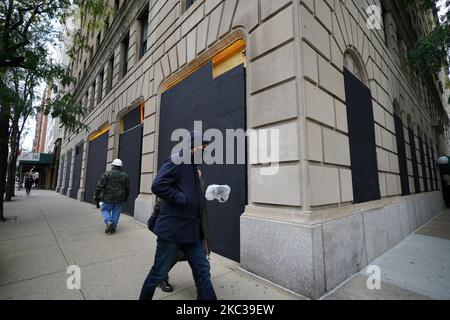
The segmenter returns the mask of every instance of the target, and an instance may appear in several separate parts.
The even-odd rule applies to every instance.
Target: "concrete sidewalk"
[[[156,238],[147,228],[130,217],[122,215],[118,232],[111,236],[106,236],[100,212],[92,205],[69,199],[54,192],[33,189],[30,197],[26,197],[24,192],[18,192],[15,201],[5,204],[6,217],[16,216],[18,220],[0,224],[0,299],[107,299],[134,300],[138,298],[142,284],[153,262],[156,242]],[[300,299],[300,297],[237,269],[239,264],[216,255],[212,255],[211,260],[213,284],[219,299],[242,300],[274,300]],[[158,289],[154,299],[176,299],[195,300],[196,292],[188,263],[178,263],[170,274],[171,281],[176,291],[167,295]],[[81,269],[81,290],[68,290],[66,286],[67,277],[66,270],[69,265],[78,265]]]
[[[112,236],[106,236],[100,212],[93,205],[79,202],[49,191],[33,190],[29,198],[21,191],[13,203],[5,203],[6,217],[17,216],[17,220],[0,225],[0,299],[103,299],[134,300],[138,298],[142,284],[153,261],[156,242],[156,237],[143,226],[130,217],[122,215],[118,232]],[[443,212],[391,250],[370,264],[381,268],[381,290],[368,290],[367,285],[367,269],[361,272],[321,299],[450,299],[450,209]],[[213,284],[220,299],[241,300],[297,300],[303,298],[240,270],[238,264],[213,254],[211,258]],[[188,263],[178,263],[170,275],[175,292],[168,295],[157,289],[155,299],[172,299],[195,300],[196,293]],[[66,286],[67,277],[66,270],[71,264],[81,267],[81,290],[68,290]]]
[[[379,266],[381,273],[381,290],[368,290],[367,283],[369,275],[367,268],[362,271],[347,281],[335,290],[327,295],[322,299],[345,300],[351,299],[358,300],[426,300],[431,299],[446,300],[450,299],[450,210],[445,210],[414,233],[405,239],[398,245],[370,264],[370,266]]]

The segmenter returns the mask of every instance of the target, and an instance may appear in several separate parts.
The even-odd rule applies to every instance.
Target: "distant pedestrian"
[[[102,201],[101,209],[106,227],[105,234],[112,234],[116,231],[121,213],[123,203],[127,201],[130,193],[130,187],[129,176],[124,172],[122,172],[123,162],[119,159],[115,159],[112,164],[112,169],[103,174],[97,185],[96,191],[94,197],[94,201],[98,203]]]
[[[39,181],[40,177],[39,172],[36,171],[33,175],[33,176],[35,187],[38,187],[39,185]]]
[[[34,182],[33,177],[31,173],[27,173],[25,177],[25,184],[26,192],[27,196],[29,196]]]

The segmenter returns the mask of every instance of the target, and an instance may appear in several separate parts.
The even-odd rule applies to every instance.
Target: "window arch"
[[[362,58],[356,50],[350,47],[344,53],[344,67],[350,72],[359,80],[367,86],[368,86],[368,77],[366,69],[362,62]]]

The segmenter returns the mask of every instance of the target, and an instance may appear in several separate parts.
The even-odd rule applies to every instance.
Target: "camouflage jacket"
[[[129,177],[126,173],[119,170],[119,169],[114,168],[111,170],[106,172],[100,179],[97,184],[95,195],[95,199],[102,201],[106,203],[122,203],[127,201],[130,192]]]

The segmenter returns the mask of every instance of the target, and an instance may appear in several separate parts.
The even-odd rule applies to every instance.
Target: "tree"
[[[449,64],[448,60],[450,44],[450,12],[447,12],[445,17],[438,23],[430,33],[420,37],[412,50],[408,54],[408,61],[417,72],[424,77],[432,77],[436,75],[444,68],[448,68]],[[430,11],[437,13],[438,0],[402,0],[405,6],[416,6],[412,9],[418,9],[424,11]],[[450,1],[446,1],[443,6],[448,7]]]
[[[59,119],[61,124],[67,131],[71,132],[87,128],[81,120],[85,113],[84,108],[69,94],[58,90],[58,85],[64,87],[68,85],[74,80],[69,74],[67,70],[51,61],[48,54],[48,45],[58,40],[62,33],[54,30],[54,22],[64,23],[68,17],[79,11],[81,15],[91,15],[93,23],[91,27],[94,28],[102,22],[101,16],[109,12],[106,0],[5,0],[0,2],[0,193],[0,221],[5,221],[3,209],[3,196],[7,171],[9,143],[13,143],[15,149],[18,144],[17,134],[21,131],[18,125],[19,121],[32,114],[34,91],[37,83],[42,82],[51,83],[54,94],[51,100],[45,107],[43,112]],[[72,50],[80,50],[84,41],[76,41]],[[32,87],[28,80],[33,78]],[[15,157],[15,150],[12,150],[12,156]],[[24,87],[27,92],[24,96]]]

